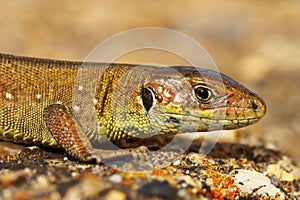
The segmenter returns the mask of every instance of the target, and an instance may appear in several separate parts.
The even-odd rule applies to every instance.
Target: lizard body
[[[89,161],[93,159],[91,143],[101,143],[107,138],[112,141],[117,141],[124,139],[190,132],[240,128],[256,122],[266,113],[266,107],[264,101],[251,91],[227,76],[211,70],[184,66],[178,66],[163,68],[152,66],[124,64],[92,63],[75,62],[23,57],[5,54],[0,54],[0,140],[39,145],[45,146],[62,147],[69,155],[82,161]],[[102,150],[102,159],[113,157],[116,153],[106,150]]]

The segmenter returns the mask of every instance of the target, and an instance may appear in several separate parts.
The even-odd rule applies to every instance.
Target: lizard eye
[[[144,107],[148,112],[150,110],[153,104],[153,95],[152,91],[148,88],[142,88],[142,99]]]
[[[195,95],[200,102],[205,103],[209,103],[209,102],[212,98],[213,97],[213,93],[212,90],[204,86],[199,86],[195,88],[194,87],[194,91]]]

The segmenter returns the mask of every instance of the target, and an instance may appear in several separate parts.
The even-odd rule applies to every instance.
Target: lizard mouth
[[[184,111],[184,113],[168,112],[164,113],[164,115],[175,118],[179,119],[182,118],[198,120],[204,119],[217,120],[249,120],[258,119],[258,120],[264,116],[266,112],[266,107],[264,106],[260,106],[260,107],[255,109],[249,108],[224,107],[220,107],[211,109],[204,110],[196,113],[193,113],[189,111]]]
[[[181,127],[185,130],[190,127],[195,131],[203,131],[223,129],[229,130],[244,127],[253,124],[257,122],[264,116],[266,108],[264,107],[257,108],[255,111],[253,109],[241,108],[236,108],[232,107],[232,108],[215,108],[213,112],[210,111],[210,114],[205,113],[201,116],[202,115],[189,114],[167,113],[163,114],[167,117],[166,122],[172,124],[177,127]],[[228,109],[230,109],[230,111],[234,111],[234,113],[228,114]]]

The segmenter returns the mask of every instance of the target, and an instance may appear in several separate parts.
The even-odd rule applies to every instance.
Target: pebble
[[[48,179],[49,181],[48,177],[44,176],[46,175],[42,175],[37,177],[37,182],[39,185],[39,187],[44,188],[45,187],[49,187],[49,183]]]
[[[282,168],[279,164],[270,164],[269,166],[268,164],[267,171],[269,176],[273,176],[272,175],[276,176],[279,180],[284,181],[286,181],[291,182],[295,180],[295,178],[293,174],[291,173],[289,173]]]
[[[165,199],[173,199],[175,198],[177,193],[177,189],[173,187],[166,181],[160,182],[162,181],[156,181],[156,180],[149,183],[147,183],[143,185],[139,188],[138,192],[147,196],[151,196],[152,197],[154,196],[159,197]]]
[[[113,189],[114,190],[109,191],[109,192],[105,197],[104,199],[111,200],[125,200],[127,199],[126,194],[121,191]]]
[[[191,177],[192,176],[185,175],[180,176],[176,177],[177,182],[184,182],[186,186],[187,185],[188,187],[188,185],[194,187],[196,187],[196,185],[194,181]]]
[[[178,196],[183,198],[184,197],[188,196],[188,194],[187,190],[183,189],[179,189],[181,190],[178,190]]]
[[[0,158],[2,159],[6,159],[8,157],[12,157],[17,155],[21,153],[20,152],[26,148],[26,147],[16,144],[13,143],[0,141]]]
[[[237,187],[239,187],[241,191],[247,193],[252,194],[265,195],[271,197],[276,197],[277,195],[282,193],[281,191],[272,184],[269,178],[258,172],[249,170],[244,170],[240,169],[242,170],[236,170],[237,174],[235,175],[234,182],[235,183]]]
[[[173,162],[173,166],[177,166],[180,165],[180,160],[177,160]]]
[[[122,179],[121,175],[117,174],[113,174],[113,175],[109,177],[109,181],[113,183],[119,183],[123,180]]]

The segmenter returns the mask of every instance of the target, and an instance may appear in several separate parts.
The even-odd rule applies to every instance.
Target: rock
[[[257,194],[263,196],[272,197],[276,197],[281,194],[283,195],[283,193],[271,183],[270,179],[261,173],[254,171],[248,170],[244,170],[240,169],[242,170],[236,170],[237,173],[234,178],[234,183],[238,186],[241,191],[246,193],[253,194]]]

